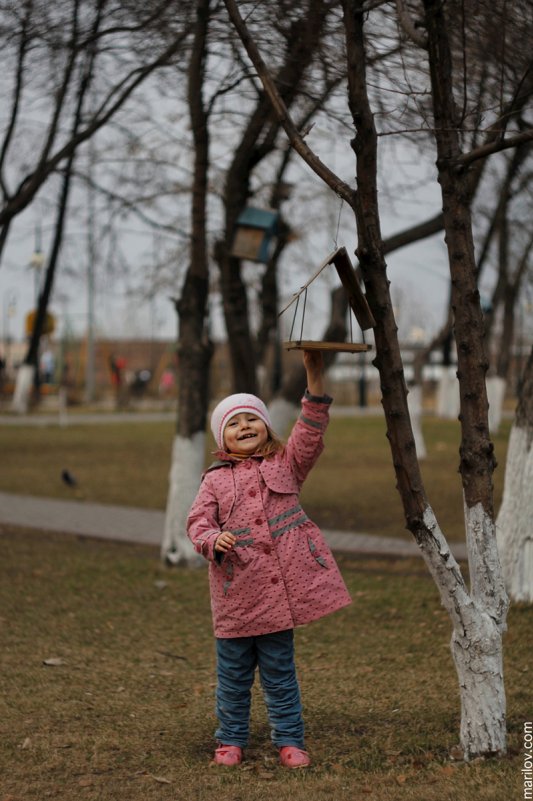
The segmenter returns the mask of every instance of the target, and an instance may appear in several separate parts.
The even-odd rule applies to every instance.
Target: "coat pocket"
[[[310,554],[311,554],[315,562],[322,567],[328,569],[329,565],[326,559],[323,555],[320,555],[317,546],[309,535],[307,539]]]

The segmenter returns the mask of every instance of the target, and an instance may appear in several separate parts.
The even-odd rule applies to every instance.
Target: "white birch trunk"
[[[502,633],[497,623],[481,608],[475,602],[471,602],[471,607],[463,609],[463,619],[467,622],[462,632],[455,627],[452,637],[451,647],[459,683],[461,702],[460,743],[466,761],[480,755],[503,755],[506,750],[506,702],[503,678]]]
[[[173,565],[184,564],[190,567],[203,565],[206,561],[195,550],[186,533],[186,519],[199,487],[204,464],[205,433],[199,431],[190,438],[175,436],[172,451],[172,462],[170,472],[164,532],[160,558]]]
[[[18,369],[16,379],[15,388],[12,401],[12,411],[19,414],[24,414],[28,413],[31,394],[34,380],[35,368],[33,365],[22,364]]]
[[[497,538],[505,584],[511,600],[533,604],[533,431],[515,423],[512,428],[509,441],[506,464],[503,497],[496,524]]]
[[[456,374],[456,367],[444,368],[438,385],[436,405],[437,405],[437,416],[446,419],[457,419],[460,411],[459,383]]]
[[[409,389],[408,400],[408,405],[411,422],[415,444],[417,455],[419,459],[426,459],[427,453],[422,428],[422,385],[416,384]]]
[[[487,394],[489,405],[488,419],[489,431],[494,434],[498,432],[502,417],[503,404],[506,388],[506,380],[499,376],[492,376],[486,379]]]
[[[273,399],[268,408],[273,430],[279,437],[284,438],[299,412],[299,408],[284,398],[279,397]]]
[[[507,601],[502,585],[496,582],[496,592],[492,595],[482,577],[499,568],[495,536],[490,542],[490,529],[494,529],[494,523],[479,505],[467,512],[469,557],[473,565],[473,585],[469,592],[455,560],[439,527],[432,509],[428,506],[424,514],[424,529],[416,534],[422,554],[440,592],[442,601],[451,618],[453,625],[451,649],[459,681],[461,708],[460,741],[464,759],[468,761],[478,755],[492,753],[504,754],[506,746],[505,697],[502,666],[502,634],[504,630]]]

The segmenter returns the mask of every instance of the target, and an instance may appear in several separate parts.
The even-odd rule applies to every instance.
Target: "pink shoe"
[[[308,767],[311,763],[310,757],[306,751],[294,746],[284,746],[279,749],[280,761],[282,766],[290,768],[303,768]]]
[[[213,761],[217,765],[221,766],[234,767],[241,764],[243,755],[243,751],[241,747],[221,744],[216,748]]]

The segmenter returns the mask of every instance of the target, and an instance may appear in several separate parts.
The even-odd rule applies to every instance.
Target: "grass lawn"
[[[0,490],[18,493],[67,498],[78,497],[103,503],[113,503],[160,509],[165,507],[174,423],[136,423],[88,425],[72,424],[65,428],[5,427],[1,430]],[[410,538],[410,533],[404,530],[403,514],[398,494],[382,416],[370,417],[332,418],[326,437],[326,449],[303,487],[302,502],[309,515],[320,525],[330,528]],[[451,541],[464,539],[463,506],[460,478],[458,473],[459,423],[428,417],[424,422],[424,431],[429,455],[422,465],[423,477],[428,495],[445,535]],[[496,509],[501,499],[506,451],[510,422],[506,421],[494,441],[499,466],[494,475]],[[78,479],[79,491],[76,495],[60,481],[62,468],[68,468]]]
[[[531,683],[533,608],[512,607],[505,642],[510,754],[504,759],[476,761],[468,765],[448,759],[458,737],[459,715],[457,682],[449,651],[450,623],[440,604],[435,587],[419,560],[340,559],[340,565],[355,602],[349,608],[297,631],[297,660],[304,700],[308,747],[315,763],[308,772],[292,772],[278,768],[258,687],[254,691],[252,741],[243,767],[234,771],[209,767],[214,726],[214,652],[205,570],[165,570],[153,549],[4,527],[0,532],[0,801],[43,801],[47,799],[101,801],[354,801],[499,801],[523,798],[523,727],[533,703]]]

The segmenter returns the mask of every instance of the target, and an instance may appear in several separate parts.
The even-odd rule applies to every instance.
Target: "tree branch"
[[[235,0],[224,0],[227,11],[263,84],[265,91],[268,96],[280,123],[284,129],[292,146],[319,177],[338,195],[353,207],[354,199],[354,190],[327,167],[306,144],[300,133],[297,129],[281,96],[263,60],[255,43],[250,35],[247,27],[240,14]]]
[[[455,159],[454,163],[463,168],[467,167],[476,160],[483,159],[494,153],[507,149],[513,148],[533,140],[533,129],[529,129],[506,139],[501,139],[487,143]]]
[[[24,78],[24,70],[26,54],[29,46],[29,39],[27,34],[31,9],[31,5],[27,7],[25,18],[24,17],[20,34],[20,42],[17,61],[16,76],[12,102],[12,107],[10,119],[3,143],[0,155],[0,185],[4,198],[7,199],[9,195],[3,175],[3,170],[6,157],[16,125],[23,86]]]
[[[428,43],[426,34],[418,29],[412,19],[404,0],[396,0],[396,6],[398,18],[401,27],[407,36],[418,46],[427,50]]]
[[[36,169],[22,180],[16,192],[0,212],[0,226],[4,224],[26,208],[31,202],[37,191],[47,178],[58,166],[63,160],[71,155],[79,145],[86,141],[107,123],[124,104],[138,86],[153,72],[158,68],[166,64],[179,49],[181,45],[188,35],[188,30],[181,33],[163,52],[158,58],[143,67],[134,70],[120,82],[119,86],[124,88],[111,106],[104,112],[109,102],[110,98],[117,94],[117,86],[112,90],[93,117],[92,121],[82,130],[72,135],[66,143],[52,156],[46,160],[41,159]]]

